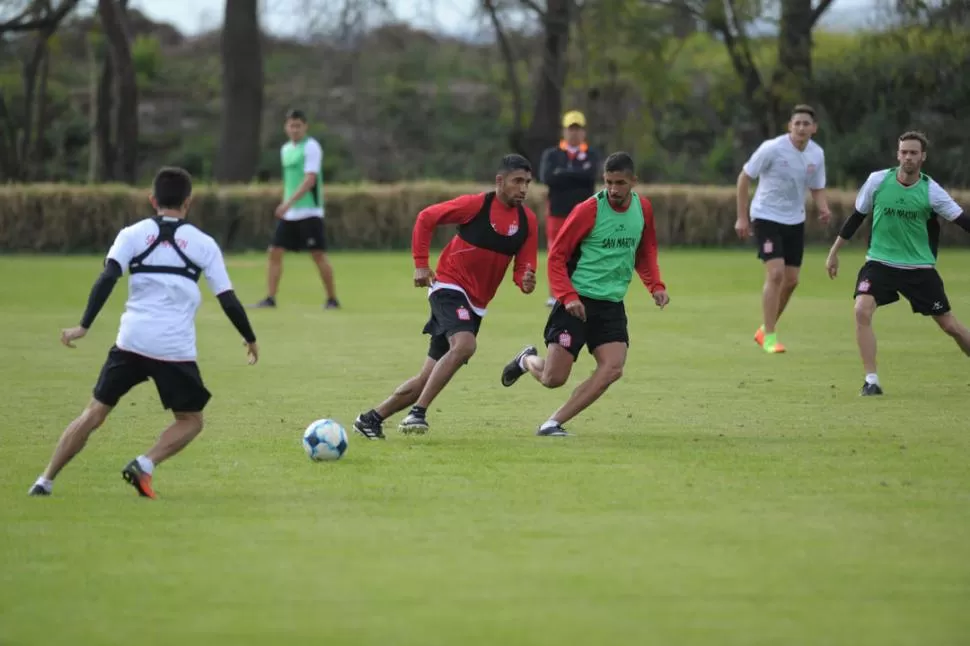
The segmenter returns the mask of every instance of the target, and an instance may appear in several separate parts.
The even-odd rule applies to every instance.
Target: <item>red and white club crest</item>
[[[860,281],[858,285],[858,292],[869,292],[871,285],[869,281],[865,279]]]
[[[565,348],[571,347],[572,340],[571,335],[567,332],[561,332],[558,337],[558,344]]]
[[[814,173],[817,167],[815,164],[808,164],[807,167],[807,174],[809,174],[810,175]]]
[[[512,223],[514,224],[509,225],[507,235],[510,236],[515,235],[519,229],[519,227],[517,223]]]
[[[471,318],[469,310],[463,306],[459,306],[456,311],[459,319],[465,321],[469,321]]]
[[[773,242],[770,240],[766,240],[763,244],[763,251],[765,254],[769,254],[773,252]]]

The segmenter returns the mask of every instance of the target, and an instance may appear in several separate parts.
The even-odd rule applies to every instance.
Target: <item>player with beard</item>
[[[548,258],[549,281],[557,301],[550,313],[544,332],[548,356],[540,358],[535,346],[527,346],[503,369],[501,380],[504,386],[511,386],[527,371],[546,388],[556,388],[565,384],[584,344],[597,362],[593,374],[575,389],[567,401],[536,431],[539,436],[567,436],[563,425],[594,403],[622,375],[629,344],[629,339],[624,299],[635,271],[650,292],[657,306],[664,308],[670,300],[660,274],[653,212],[650,201],[633,190],[637,182],[631,155],[617,151],[605,160],[603,177],[606,188],[577,206],[565,222],[553,245]]]
[[[429,287],[430,318],[423,331],[431,336],[428,353],[420,372],[403,383],[380,405],[358,416],[354,423],[355,430],[368,439],[384,439],[382,424],[389,416],[410,406],[412,407],[398,429],[405,434],[424,434],[430,429],[425,414],[432,402],[456,373],[476,353],[477,335],[488,304],[496,294],[510,264],[514,261],[513,280],[524,294],[534,292],[538,247],[537,218],[523,203],[532,180],[532,166],[523,156],[512,154],[502,158],[494,191],[463,196],[428,207],[419,213],[413,229],[412,254],[415,264],[414,287]],[[436,273],[429,268],[429,250],[435,228],[444,225],[458,225],[458,232],[440,254]]]
[[[927,139],[922,133],[911,131],[899,136],[897,153],[898,167],[873,172],[858,193],[854,213],[846,220],[828,255],[826,266],[830,278],[836,278],[839,269],[838,251],[853,236],[868,214],[873,214],[871,235],[865,263],[858,274],[854,292],[857,341],[865,372],[865,380],[860,394],[866,397],[883,394],[876,370],[876,338],[872,328],[872,319],[877,307],[897,302],[901,293],[909,302],[913,313],[931,317],[943,331],[953,338],[964,353],[970,356],[970,333],[951,312],[943,282],[936,268],[940,229],[939,218],[951,221],[970,233],[970,218],[943,188],[920,170],[926,159]]]

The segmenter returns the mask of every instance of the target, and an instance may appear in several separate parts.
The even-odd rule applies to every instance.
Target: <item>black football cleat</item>
[[[501,377],[502,386],[509,387],[515,383],[526,371],[520,365],[521,359],[526,356],[537,356],[538,354],[536,347],[531,345],[526,347],[516,355],[514,359],[507,364],[503,369]]]
[[[30,496],[51,496],[51,491],[45,488],[39,484],[35,484],[29,489],[28,494]]]
[[[863,386],[860,392],[860,396],[872,396],[883,395],[883,392],[881,388],[878,384],[873,384],[866,382]]]
[[[375,417],[372,411],[368,411],[357,416],[354,422],[353,427],[357,433],[370,440],[386,439],[382,429],[382,422]]]
[[[559,424],[544,428],[540,427],[535,434],[538,436],[547,436],[560,437],[569,435],[565,428]]]

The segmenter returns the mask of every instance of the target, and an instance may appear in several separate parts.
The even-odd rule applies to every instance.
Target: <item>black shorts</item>
[[[429,300],[431,315],[422,332],[431,335],[428,357],[436,361],[446,354],[450,348],[449,338],[458,332],[470,332],[477,336],[481,325],[482,319],[470,306],[464,294],[452,289],[440,289],[430,293]]]
[[[804,231],[804,223],[793,225],[784,224],[769,220],[755,219],[752,223],[754,234],[758,247],[758,257],[763,261],[780,258],[784,259],[785,266],[800,267],[803,259],[805,242]]]
[[[198,366],[195,361],[181,362],[171,362],[158,360],[122,350],[112,345],[94,388],[94,398],[105,405],[113,407],[135,386],[151,378],[155,383],[160,398],[164,408],[177,412],[199,412],[203,410],[211,397],[211,393],[204,386]]]
[[[627,319],[623,302],[614,302],[594,299],[580,296],[585,308],[586,318],[585,322],[570,314],[560,302],[556,302],[551,311],[544,331],[546,345],[557,344],[567,349],[576,361],[584,343],[591,354],[597,346],[613,342],[621,342],[629,345],[629,340]]]
[[[901,269],[873,261],[867,261],[860,270],[857,279],[853,297],[861,295],[872,295],[878,307],[899,301],[900,294],[908,300],[914,313],[930,316],[939,316],[947,313],[951,310],[942,279],[935,268]]]
[[[320,217],[311,217],[300,220],[279,220],[270,246],[282,248],[289,251],[316,250],[323,251],[327,250],[324,220]]]

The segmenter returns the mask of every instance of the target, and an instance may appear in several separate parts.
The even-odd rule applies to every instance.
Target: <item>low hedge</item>
[[[0,251],[45,252],[104,252],[120,228],[151,214],[147,188],[112,185],[87,186],[35,184],[0,186]],[[489,189],[482,185],[426,182],[389,185],[333,185],[325,187],[327,237],[332,249],[408,249],[414,217],[425,206],[466,193]],[[736,215],[734,187],[642,185],[639,190],[651,199],[656,216],[658,237],[661,245],[710,246],[717,247],[739,245],[733,229]],[[280,200],[279,189],[267,185],[221,186],[196,186],[190,218],[229,251],[266,248],[275,223],[272,213]],[[816,220],[814,208],[810,204],[806,238],[809,243],[830,243],[844,219],[853,212],[855,192],[830,190],[828,196],[834,219],[826,228]],[[957,228],[944,226],[941,244],[967,244],[966,234]],[[546,188],[537,185],[531,189],[528,202],[541,219]],[[962,204],[970,206],[970,191],[953,191],[953,197]],[[441,245],[453,232],[453,227],[443,227],[436,242]]]

